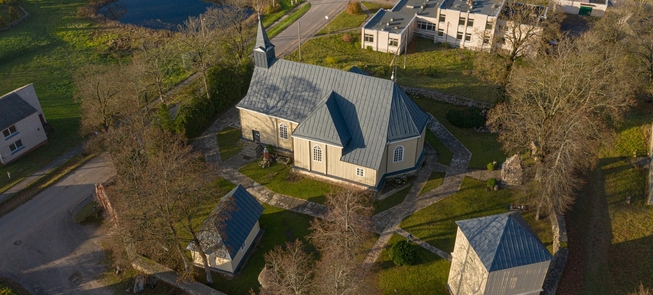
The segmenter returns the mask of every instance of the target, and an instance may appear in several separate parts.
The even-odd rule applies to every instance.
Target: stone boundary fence
[[[648,148],[648,155],[651,160],[648,164],[648,203],[649,205],[653,205],[653,124],[651,124],[651,135],[649,139]]]
[[[553,249],[555,253],[551,262],[545,278],[542,295],[555,295],[563,272],[564,271],[569,253],[567,246],[567,239],[566,222],[563,215],[559,213],[551,214],[550,218],[553,234]]]
[[[405,86],[400,86],[407,94],[420,96],[439,101],[455,105],[464,106],[470,106],[477,107],[483,109],[489,109],[493,107],[493,104],[474,100],[467,98],[446,94],[434,90]]]
[[[0,31],[4,31],[9,29],[17,25],[27,18],[31,16],[30,15],[23,7],[19,6],[18,7],[23,11],[24,15],[24,16],[17,20],[11,23],[5,27],[4,28],[0,28]]]

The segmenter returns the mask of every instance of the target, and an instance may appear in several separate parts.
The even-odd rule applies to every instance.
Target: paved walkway
[[[8,189],[0,195],[0,204],[7,200],[30,184],[35,181],[42,177],[75,156],[82,154],[83,150],[82,144],[67,152],[50,163],[44,166],[40,169],[34,173],[28,176]]]

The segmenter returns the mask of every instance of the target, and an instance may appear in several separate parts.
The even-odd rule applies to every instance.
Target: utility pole
[[[299,48],[298,49],[299,57],[299,61],[301,61],[301,37],[300,22],[298,22],[298,44]]]

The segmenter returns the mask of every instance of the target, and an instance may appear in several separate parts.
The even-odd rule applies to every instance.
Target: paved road
[[[97,281],[98,276],[105,271],[101,263],[104,255],[102,249],[99,245],[100,231],[96,226],[82,226],[72,221],[72,216],[69,212],[94,192],[94,184],[105,181],[115,172],[110,166],[110,162],[99,155],[57,183],[42,192],[29,201],[0,219],[0,275],[12,278],[34,294],[112,294],[111,290],[104,287]]]
[[[315,34],[328,23],[324,16],[329,16],[329,20],[331,20],[344,9],[348,1],[346,0],[310,0],[311,6],[310,10],[297,21],[270,41],[275,45],[275,50],[277,57],[281,58],[288,54],[298,47],[298,30],[297,26],[300,22],[301,35],[302,43]]]

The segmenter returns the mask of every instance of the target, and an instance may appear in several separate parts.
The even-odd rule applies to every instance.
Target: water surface
[[[190,16],[197,16],[204,12],[206,8],[213,5],[202,0],[118,0],[105,6],[100,12],[106,16],[124,23],[157,29],[169,29],[174,30]]]

